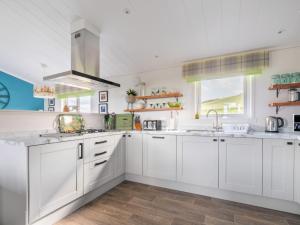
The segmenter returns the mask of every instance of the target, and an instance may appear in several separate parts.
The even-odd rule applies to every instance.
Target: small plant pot
[[[127,95],[126,99],[128,103],[133,104],[136,100],[136,96],[131,95]]]

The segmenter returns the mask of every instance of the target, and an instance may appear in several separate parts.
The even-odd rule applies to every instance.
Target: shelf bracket
[[[280,89],[278,87],[276,90],[276,97],[278,98],[279,97]]]
[[[278,114],[280,107],[281,106],[276,106],[276,114]]]

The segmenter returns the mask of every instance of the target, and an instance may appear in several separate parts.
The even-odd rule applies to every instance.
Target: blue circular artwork
[[[0,82],[0,109],[5,109],[9,103],[10,99],[10,94],[6,86]]]

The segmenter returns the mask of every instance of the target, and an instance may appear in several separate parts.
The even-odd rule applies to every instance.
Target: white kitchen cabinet
[[[96,189],[97,188],[113,179],[114,175],[114,164],[113,155],[108,157],[106,156],[102,158],[95,161],[90,162],[84,165],[84,194]]]
[[[218,188],[218,167],[219,163],[218,142],[218,138],[212,137],[186,136],[178,136],[177,139],[177,180],[185,183],[203,186],[209,187]]]
[[[263,195],[269,197],[287,200],[293,200],[294,178],[294,155],[295,151],[294,146],[294,141],[289,140],[275,139],[264,139],[263,144],[263,191]]]
[[[262,158],[263,154],[262,149],[262,140],[253,138],[227,138],[220,137],[219,142],[219,187],[222,189],[244,193],[258,195],[262,195],[262,163],[263,159]]]
[[[143,165],[143,135],[140,133],[131,133],[126,135],[126,173],[127,173],[138,175],[142,175]]]
[[[298,141],[296,142],[295,151],[295,165],[294,182],[294,198],[296,202],[300,204],[300,141]]]
[[[126,161],[126,136],[125,134],[123,135],[117,135],[116,138],[116,147],[114,155],[115,163],[114,167],[115,167],[114,177],[117,177],[125,173]]]
[[[83,195],[83,152],[82,145],[83,141],[69,141],[59,143],[35,146],[29,147],[29,219],[31,222],[36,220],[67,204]]]
[[[170,180],[176,180],[176,135],[144,135],[143,154],[143,175],[156,178]]]

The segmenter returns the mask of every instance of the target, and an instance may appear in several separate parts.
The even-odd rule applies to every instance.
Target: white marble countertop
[[[50,137],[40,137],[40,133],[45,134],[47,132],[38,131],[32,132],[4,133],[0,133],[0,143],[3,142],[13,144],[20,144],[26,146],[42,145],[45,144],[56,143],[66,141],[77,140],[98,137],[118,134],[133,133],[137,133],[157,135],[167,135],[190,136],[217,137],[226,137],[249,138],[276,139],[300,140],[300,133],[277,133],[255,132],[250,132],[247,134],[230,133],[207,131],[190,131],[178,130],[174,131],[168,130],[163,131],[109,131],[101,133],[86,134],[82,135],[67,137],[60,138]]]
[[[63,137],[59,138],[55,137],[41,137],[40,134],[44,134],[49,132],[42,131],[38,132],[37,131],[35,132],[23,132],[11,133],[13,132],[7,133],[0,133],[0,145],[2,141],[3,142],[13,144],[18,144],[26,146],[31,146],[47,144],[56,143],[65,141],[78,140],[92,138],[112,135],[123,134],[126,132],[122,131],[111,131],[100,133],[87,134],[71,136],[69,137]]]
[[[252,138],[273,139],[281,139],[296,140],[300,140],[300,132],[298,133],[276,133],[260,132],[252,131],[246,134],[240,133],[226,133],[222,132],[206,131],[189,131],[181,130],[183,131],[177,130],[172,130],[168,131],[131,131],[129,132],[137,133],[137,132],[141,133],[157,135],[172,135],[187,136],[191,136],[222,137],[227,137],[248,138]]]

